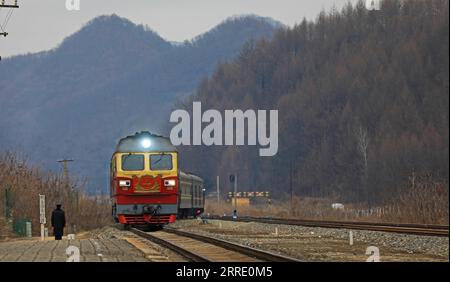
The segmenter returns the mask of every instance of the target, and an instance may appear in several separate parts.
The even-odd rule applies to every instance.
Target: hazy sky
[[[115,13],[130,20],[135,23],[147,25],[167,40],[174,41],[181,41],[191,38],[208,30],[230,16],[242,14],[254,14],[271,17],[291,26],[303,18],[314,19],[322,9],[329,10],[334,5],[340,9],[347,2],[356,2],[356,0],[130,0],[80,0],[81,6],[80,11],[67,11],[65,0],[19,0],[20,9],[15,9],[6,30],[10,35],[6,37],[0,37],[0,56],[5,57],[17,54],[46,50],[56,47],[64,38],[80,29],[88,21],[100,15],[111,14]],[[0,25],[4,21],[8,9],[2,8],[0,12]],[[7,4],[15,0],[6,0]]]

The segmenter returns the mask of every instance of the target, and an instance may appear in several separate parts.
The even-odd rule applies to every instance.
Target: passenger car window
[[[122,158],[122,170],[127,171],[134,171],[143,170],[144,168],[144,155],[132,154],[130,155],[123,155]]]

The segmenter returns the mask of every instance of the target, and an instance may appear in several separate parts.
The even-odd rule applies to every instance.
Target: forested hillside
[[[362,1],[355,6],[348,5],[341,11],[322,12],[314,22],[304,21],[297,26],[279,31],[272,40],[253,41],[245,46],[238,57],[217,67],[211,78],[203,80],[191,100],[202,101],[202,109],[275,109],[279,110],[279,152],[274,158],[259,157],[257,147],[182,147],[182,164],[208,179],[208,183],[214,188],[216,174],[227,180],[230,173],[239,172],[239,190],[270,190],[276,198],[289,194],[292,186],[294,195],[331,198],[342,201],[367,203],[373,205],[397,199],[400,194],[408,193],[420,182],[428,183],[421,193],[448,195],[449,143],[449,0],[408,1],[386,0],[379,11],[367,11]],[[223,184],[222,188],[229,191],[231,184]]]
[[[176,45],[166,41],[148,27],[135,24],[126,19],[113,15],[96,17],[79,31],[65,39],[61,44],[52,50],[34,54],[29,54],[3,59],[0,64],[0,150],[10,149],[27,155],[30,162],[59,171],[61,167],[56,161],[62,158],[71,158],[77,160],[69,166],[73,175],[89,177],[87,187],[90,191],[104,192],[108,191],[108,173],[109,161],[118,139],[144,129],[163,135],[174,100],[190,95],[203,77],[209,76],[219,62],[235,57],[245,42],[251,39],[270,38],[281,25],[273,20],[256,16],[240,16],[227,19],[211,30],[191,40]]]

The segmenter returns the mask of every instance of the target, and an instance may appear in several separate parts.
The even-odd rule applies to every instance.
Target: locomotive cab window
[[[137,171],[144,170],[144,155],[138,154],[131,154],[129,155],[123,155],[122,158],[122,170],[127,171]]]
[[[150,169],[153,170],[172,170],[173,168],[172,155],[170,154],[158,154],[154,155],[150,155]]]

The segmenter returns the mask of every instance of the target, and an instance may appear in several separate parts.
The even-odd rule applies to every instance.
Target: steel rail
[[[151,241],[168,249],[182,256],[188,260],[188,261],[195,262],[210,262],[210,260],[204,257],[187,250],[172,243],[152,235],[149,233],[140,230],[135,228],[131,228],[130,231],[139,236]]]
[[[354,222],[336,221],[307,220],[293,219],[270,218],[264,217],[239,217],[236,219],[230,216],[211,216],[207,219],[212,219],[243,222],[256,222],[272,224],[279,224],[303,226],[313,227],[334,228],[352,229],[373,231],[392,232],[416,235],[439,236],[449,236],[449,226],[441,225],[415,224],[389,223]]]
[[[286,256],[258,249],[251,247],[228,241],[211,237],[189,232],[183,231],[169,227],[165,227],[163,231],[190,238],[207,243],[214,245],[236,252],[252,257],[256,258],[263,261],[274,262],[300,262],[300,260]]]
[[[213,245],[224,249],[263,261],[270,262],[301,262],[294,258],[293,258],[246,246],[224,240],[201,235],[194,233],[183,231],[168,227],[166,227],[159,232],[164,232],[174,234],[178,236],[185,237],[204,243]],[[213,262],[213,260],[172,243],[167,240],[155,236],[150,232],[145,232],[135,228],[131,228],[130,231],[137,235],[164,247],[182,256],[188,260],[194,262]]]

